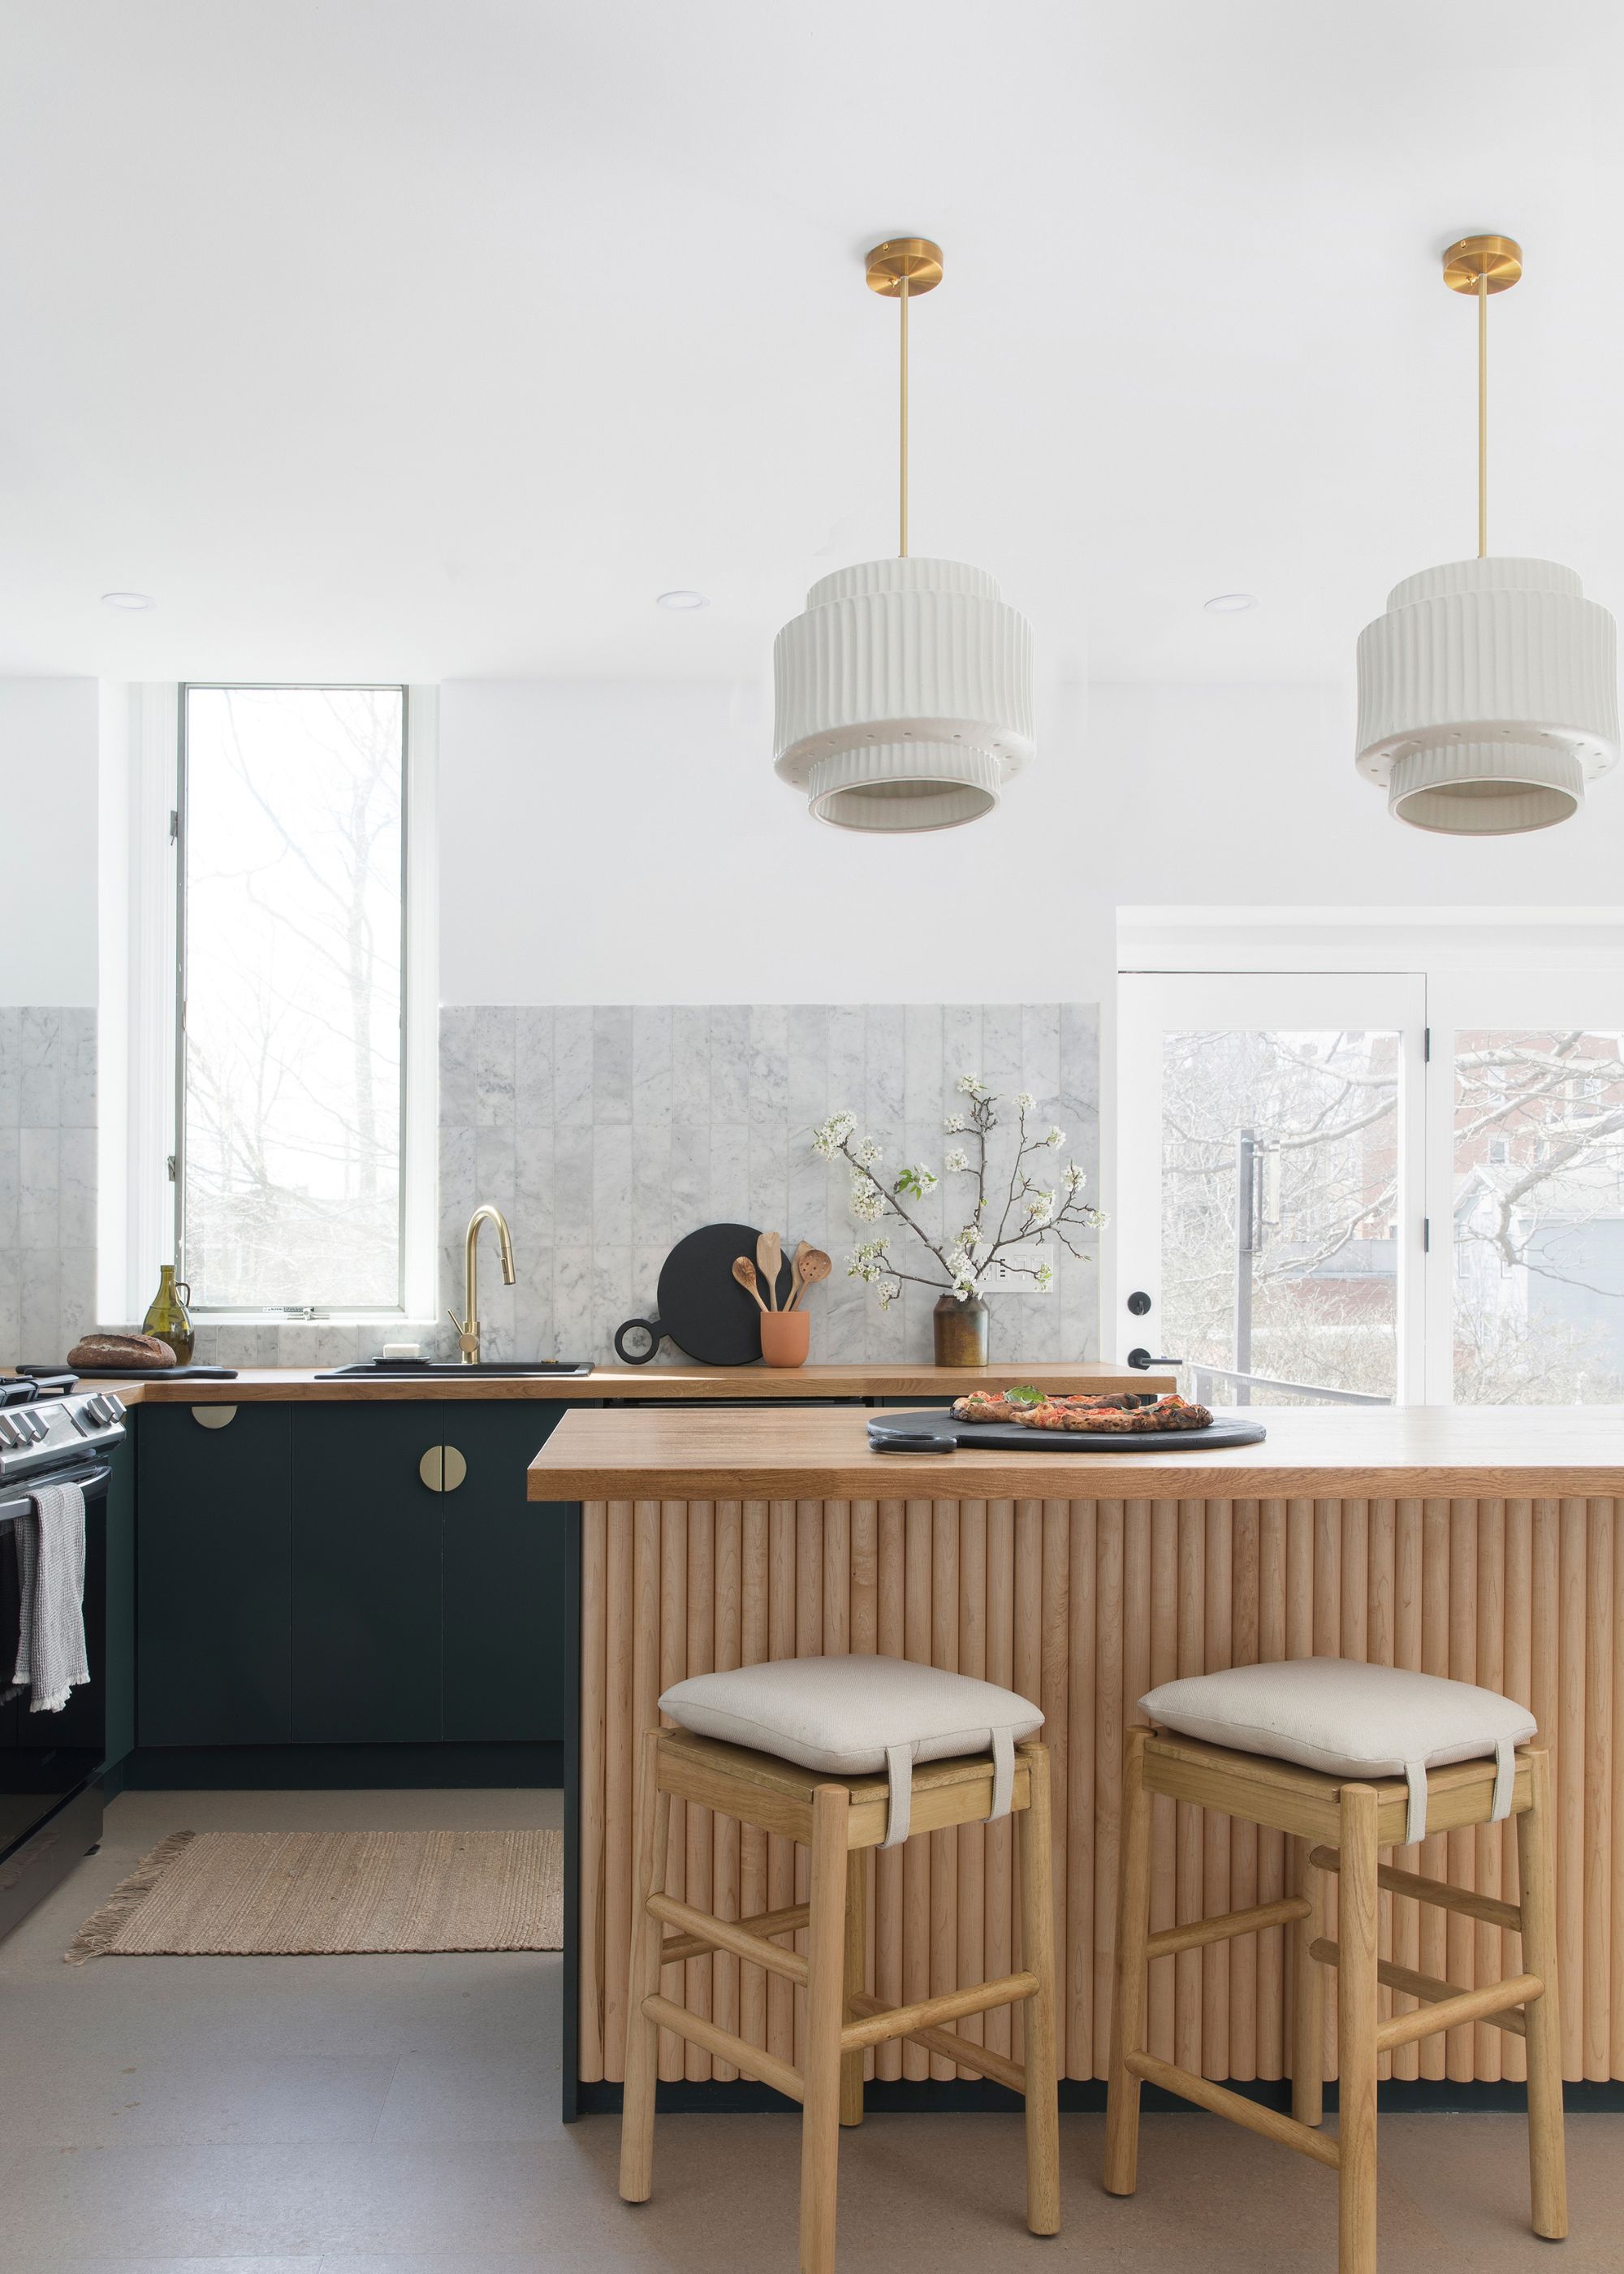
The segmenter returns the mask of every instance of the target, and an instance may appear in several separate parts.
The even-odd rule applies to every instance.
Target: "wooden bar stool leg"
[[[1140,1726],[1127,1732],[1122,1788],[1115,1982],[1110,2032],[1104,2187],[1116,2195],[1131,2195],[1136,2187],[1140,2083],[1124,2067],[1127,2054],[1145,2051],[1149,1902],[1150,1799],[1143,1782],[1143,1751],[1150,1733]]]
[[[1549,1754],[1542,1746],[1528,1753],[1533,1806],[1517,1818],[1523,1969],[1539,1977],[1545,1986],[1542,1997],[1525,2005],[1531,2206],[1533,2231],[1548,2240],[1566,2237],[1568,2223]]]
[[[865,1988],[867,1882],[867,1851],[855,1849],[848,1855],[846,1871],[843,2019],[848,2022],[856,2017],[850,2000]],[[864,2054],[861,2050],[843,2056],[841,2065],[840,2124],[846,2127],[859,2126],[863,2120]]]
[[[1338,1939],[1340,2274],[1376,2274],[1378,1949],[1378,1796],[1369,1785],[1350,1784],[1341,1788],[1340,1896]]]
[[[620,2194],[628,2203],[647,2201],[651,2190],[653,2134],[659,2029],[643,2013],[643,1999],[659,1992],[662,1924],[646,1909],[649,1894],[663,1892],[670,1804],[668,1795],[658,1790],[658,1729],[645,1732],[641,1756],[626,2029],[625,2074],[620,2145]]]
[[[1296,1894],[1307,1899],[1312,1907],[1307,1916],[1292,1923],[1289,1931],[1292,1971],[1293,2004],[1292,2112],[1297,2121],[1312,2127],[1322,2123],[1325,2044],[1324,2021],[1324,1978],[1320,1963],[1310,1954],[1312,1941],[1324,1936],[1325,1912],[1324,1876],[1310,1861],[1312,1841],[1301,1837],[1292,1839]]]
[[[809,1897],[807,2008],[800,2224],[800,2274],[834,2274],[838,2186],[838,2155],[843,2059],[840,2045],[845,1993],[849,1794],[845,1786],[820,1786],[815,1790]]]
[[[1020,1889],[1024,1967],[1039,1979],[1039,1992],[1026,2002],[1024,2083],[1027,2178],[1027,2225],[1034,2235],[1054,2235],[1060,2226],[1058,2114],[1055,2006],[1054,1899],[1049,1752],[1044,1744],[1028,1744],[1019,1748],[1029,1771],[1030,1801],[1016,1819]]]

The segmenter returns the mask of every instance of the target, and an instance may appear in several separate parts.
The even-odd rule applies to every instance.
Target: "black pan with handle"
[[[658,1274],[656,1317],[628,1319],[617,1329],[613,1339],[617,1355],[628,1365],[645,1365],[653,1359],[662,1340],[668,1338],[696,1363],[714,1367],[741,1366],[760,1361],[759,1308],[754,1297],[732,1276],[733,1261],[741,1254],[755,1263],[758,1231],[749,1225],[726,1223],[703,1226],[676,1242]],[[778,1306],[786,1303],[792,1284],[792,1265],[786,1260],[776,1281]]]

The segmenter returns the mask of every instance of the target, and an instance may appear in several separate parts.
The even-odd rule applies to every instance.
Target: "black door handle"
[[[1140,1345],[1127,1353],[1126,1364],[1135,1370],[1145,1371],[1155,1367],[1177,1367],[1185,1362],[1180,1358],[1167,1356],[1154,1356]]]

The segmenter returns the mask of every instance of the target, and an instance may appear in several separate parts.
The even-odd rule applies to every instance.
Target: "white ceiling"
[[[1048,679],[1344,679],[1355,635],[1402,574],[1473,550],[1473,312],[1439,282],[1438,252],[1468,229],[1500,229],[1523,241],[1528,278],[1492,309],[1493,547],[1562,559],[1621,614],[1624,12],[1615,6],[1457,0],[1,0],[0,671],[155,676],[703,675],[761,681],[774,632],[818,574],[893,546],[895,311],[863,290],[860,255],[880,235],[917,230],[943,242],[947,282],[914,313],[914,546],[986,566],[1034,621]],[[714,605],[688,617],[653,606],[667,587],[697,586]],[[1219,620],[1201,602],[1236,587],[1259,594],[1258,611]],[[152,614],[117,616],[98,599],[110,587],[153,594]]]

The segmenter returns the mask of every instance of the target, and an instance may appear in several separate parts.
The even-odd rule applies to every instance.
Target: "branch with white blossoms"
[[[887,1235],[856,1244],[848,1263],[848,1274],[877,1289],[882,1309],[898,1299],[904,1281],[945,1289],[963,1302],[976,1297],[989,1285],[1022,1280],[1040,1292],[1053,1289],[1056,1269],[1044,1250],[1049,1234],[1079,1261],[1087,1260],[1074,1236],[1103,1224],[1103,1215],[1082,1199],[1086,1171],[1069,1160],[1054,1185],[1032,1174],[1040,1153],[1057,1151],[1065,1142],[1065,1133],[1053,1124],[1041,1134],[1028,1135],[1027,1121],[1037,1103],[1027,1091],[1015,1095],[1016,1140],[1007,1187],[996,1227],[989,1227],[989,1140],[1000,1126],[995,1094],[979,1077],[966,1073],[955,1084],[967,1108],[945,1116],[943,1133],[968,1140],[944,1153],[943,1174],[974,1178],[975,1192],[966,1220],[951,1238],[934,1239],[914,1210],[938,1186],[938,1175],[923,1163],[905,1163],[888,1185],[879,1173],[883,1152],[873,1138],[859,1134],[855,1115],[838,1111],[812,1133],[813,1150],[824,1160],[842,1160],[851,1171],[850,1209],[854,1220],[866,1224],[895,1219],[919,1241],[941,1275],[904,1271],[891,1260]]]

